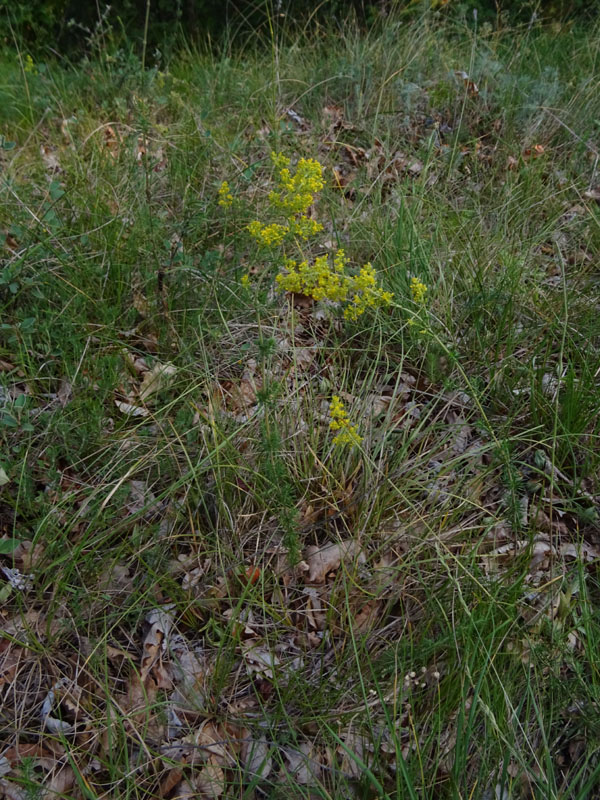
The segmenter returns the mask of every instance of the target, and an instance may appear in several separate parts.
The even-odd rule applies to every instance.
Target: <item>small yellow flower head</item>
[[[289,166],[291,160],[283,154],[272,151],[271,154],[271,159],[276,169],[281,170]]]
[[[348,263],[348,260],[345,255],[345,251],[342,249],[338,249],[334,257],[334,268],[337,273],[343,274]]]
[[[219,199],[218,204],[223,207],[230,207],[233,203],[234,199],[231,193],[230,187],[227,181],[223,181],[218,191]]]
[[[37,70],[36,70],[34,62],[30,54],[27,54],[24,60],[24,64],[23,68],[26,73],[36,74]]]
[[[248,273],[247,273],[242,276],[241,281],[241,285],[246,288],[249,286],[250,282],[250,278]]]
[[[351,304],[345,309],[344,313],[345,319],[355,320],[360,316],[369,308],[376,308],[388,305],[393,301],[393,294],[382,290],[377,284],[376,275],[375,271],[371,264],[367,262],[361,269],[358,276],[354,277],[351,289],[353,293]]]
[[[283,213],[288,219],[292,219],[299,215],[304,215],[313,202],[315,194],[322,190],[324,183],[322,177],[322,165],[314,159],[300,159],[293,174],[290,168],[290,160],[281,154],[272,153],[271,158],[275,167],[278,171],[278,188],[269,194],[269,199],[272,206]]]
[[[323,230],[323,226],[315,220],[311,219],[304,215],[300,215],[298,218],[289,220],[288,227],[291,233],[305,240]]]
[[[358,434],[356,426],[350,424],[349,418],[342,402],[339,396],[333,395],[329,408],[329,413],[330,421],[329,426],[331,431],[339,431],[333,440],[334,445],[341,446],[347,444],[354,444],[359,445],[362,441],[362,437]]]
[[[267,247],[277,246],[281,245],[289,231],[289,226],[273,223],[267,225],[263,225],[258,221],[254,221],[247,226],[247,229],[254,239],[261,245]]]
[[[413,301],[420,305],[425,305],[426,301],[426,295],[428,290],[426,285],[420,281],[416,276],[411,279],[410,287]]]

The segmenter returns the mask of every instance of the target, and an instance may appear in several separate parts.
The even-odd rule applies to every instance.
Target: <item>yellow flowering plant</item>
[[[322,166],[314,159],[300,159],[294,172],[290,169],[290,159],[280,153],[272,152],[271,158],[277,173],[277,188],[269,193],[269,201],[272,209],[285,220],[281,223],[262,224],[258,219],[248,225],[248,231],[261,246],[272,247],[281,245],[287,237],[298,237],[305,240],[322,230],[322,225],[308,216],[308,211],[314,200],[314,195],[323,189]]]
[[[410,284],[410,290],[412,299],[419,309],[418,314],[420,318],[423,316],[423,312],[426,311],[428,287],[417,277],[412,277]],[[414,318],[409,318],[408,323],[412,327],[417,324],[417,320]],[[424,334],[428,333],[427,328],[419,329],[419,333]]]
[[[27,54],[24,59],[23,68],[25,73],[36,75],[38,74],[38,72],[32,57],[30,54]]]
[[[218,204],[223,207],[229,207],[233,204],[234,198],[229,185],[227,181],[223,181],[220,186],[218,192],[219,199]]]
[[[343,250],[339,248],[334,257],[332,266],[328,255],[318,257],[311,263],[304,261],[299,264],[292,260],[285,261],[285,273],[277,276],[277,284],[283,290],[311,297],[315,300],[326,299],[333,302],[348,302],[343,314],[346,319],[355,320],[369,308],[374,308],[390,304],[393,298],[392,293],[384,291],[377,285],[375,271],[370,263],[365,264],[356,276],[345,273],[348,261]]]
[[[428,290],[427,286],[416,277],[412,277],[410,285],[411,293],[413,301],[418,305],[424,306],[426,303],[426,295]]]
[[[322,300],[345,304],[344,317],[354,321],[368,309],[389,305],[393,298],[392,293],[384,291],[377,283],[375,270],[370,263],[365,264],[356,275],[348,271],[349,260],[341,248],[332,256],[326,255],[300,261],[284,258],[284,271],[275,279],[280,290],[304,295],[317,301]],[[322,165],[314,159],[300,159],[293,170],[290,165],[290,159],[280,153],[272,152],[271,157],[277,176],[277,187],[268,194],[271,208],[282,217],[282,221],[265,224],[256,219],[247,226],[247,231],[261,247],[276,248],[285,246],[287,241],[307,240],[322,230],[323,226],[307,214],[317,194],[323,189]]]
[[[346,410],[339,396],[334,395],[329,406],[329,415],[330,419],[329,426],[331,431],[339,431],[333,440],[334,445],[341,446],[348,444],[355,445],[359,445],[362,441],[362,437],[358,434],[356,426],[351,424]]]

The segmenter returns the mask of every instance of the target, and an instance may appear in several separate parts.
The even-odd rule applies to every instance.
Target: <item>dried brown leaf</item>
[[[583,197],[587,199],[596,201],[596,202],[600,203],[600,187],[595,187],[587,191],[583,192]]]
[[[176,767],[169,770],[166,776],[160,781],[159,788],[159,796],[162,798],[166,798],[183,778],[183,769]]]
[[[303,593],[308,598],[304,613],[309,626],[316,631],[324,631],[327,625],[326,608],[326,604],[321,598],[316,587],[305,587]]]
[[[19,664],[24,657],[26,652],[24,648],[7,639],[0,639],[0,687],[13,681],[18,668]]]
[[[144,374],[139,391],[139,396],[142,401],[147,401],[151,395],[161,390],[166,385],[168,381],[177,371],[175,366],[169,363],[164,364],[156,363],[149,371]]]
[[[13,559],[16,565],[22,570],[29,571],[41,562],[45,549],[43,543],[39,542],[34,545],[32,541],[28,540],[21,540],[13,553]]]
[[[248,674],[257,674],[272,679],[274,668],[280,664],[280,660],[275,654],[271,652],[257,640],[248,640],[242,643],[242,651]]]
[[[222,768],[211,759],[194,777],[193,781],[196,788],[204,797],[211,798],[217,798],[224,794],[225,790],[225,775]]]
[[[266,739],[262,736],[259,740],[246,738],[242,741],[241,754],[241,758],[246,769],[252,778],[259,777],[264,780],[270,773],[272,769],[271,749]]]
[[[174,691],[169,698],[177,711],[186,710],[196,711],[205,707],[206,693],[204,687],[204,681],[207,669],[206,665],[202,663],[195,653],[186,648],[173,648],[173,655],[176,661],[170,666],[173,678],[177,685]]]
[[[341,757],[341,767],[344,772],[357,780],[361,778],[364,773],[364,767],[369,765],[373,759],[372,753],[369,750],[367,737],[356,733],[350,729],[343,738],[345,747],[339,745],[337,749],[338,753]]]
[[[166,607],[153,609],[147,616],[146,621],[150,626],[144,640],[140,674],[141,679],[144,683],[151,672],[156,682],[157,688],[171,688],[173,684],[168,670],[162,659],[167,649],[168,638],[173,624],[172,617],[170,613],[171,607]]]
[[[314,360],[316,352],[316,347],[300,347],[294,349],[293,356],[295,364],[299,370],[304,371],[310,367]]]
[[[352,626],[355,632],[361,633],[365,633],[373,627],[377,620],[380,608],[380,602],[374,599],[371,599],[360,608],[353,618],[352,622]]]
[[[230,767],[236,762],[232,752],[238,747],[231,747],[231,737],[224,727],[210,720],[205,720],[198,730],[193,734],[193,742],[202,749],[204,758],[209,758],[213,764],[226,767]]]
[[[138,313],[144,318],[145,318],[150,314],[151,308],[149,301],[143,292],[133,288],[133,306]]]
[[[468,95],[473,97],[478,95],[479,91],[478,87],[476,83],[470,79],[469,74],[462,70],[455,71],[455,75],[462,80],[467,90]]]
[[[13,783],[2,778],[0,781],[0,797],[3,800],[27,800],[31,795],[24,789],[18,786]]]
[[[151,678],[147,678],[143,684],[138,674],[135,673],[129,684],[127,697],[124,703],[125,710],[128,712],[131,720],[137,723],[146,722],[154,705],[158,691],[155,681]]]
[[[47,794],[51,796],[55,794],[57,798],[68,796],[73,798],[72,790],[75,784],[75,773],[71,766],[67,764],[60,766],[57,770],[53,770],[48,781],[46,782],[45,787]]]
[[[121,136],[112,126],[108,125],[104,128],[103,139],[104,147],[108,150],[113,158],[117,157],[119,152],[121,141]]]
[[[347,540],[342,542],[330,544],[323,547],[313,546],[306,548],[304,557],[309,567],[307,581],[311,583],[321,583],[325,581],[327,573],[338,569],[343,560],[357,558],[359,563],[364,563],[366,559],[358,543],[353,540]]]
[[[319,781],[322,768],[313,755],[313,745],[309,742],[302,742],[297,749],[284,748],[283,752],[287,765],[287,770],[298,784],[305,785],[314,785]]]
[[[115,404],[120,411],[125,414],[134,417],[147,417],[151,414],[147,409],[133,404],[117,400],[115,400]]]
[[[51,172],[59,172],[61,169],[59,160],[57,155],[53,148],[50,146],[42,144],[40,147],[40,153],[46,169]]]
[[[367,413],[371,416],[378,416],[387,412],[392,400],[392,397],[386,395],[370,394],[367,398]]]
[[[527,161],[538,158],[545,154],[545,149],[543,145],[539,144],[534,144],[531,148],[527,148],[523,151],[522,156],[524,161]]]

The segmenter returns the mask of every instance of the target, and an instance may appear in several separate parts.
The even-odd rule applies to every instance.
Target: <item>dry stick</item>
[[[149,23],[150,5],[150,0],[147,0],[146,5],[146,9],[144,27],[143,37],[142,54],[142,81],[144,77],[146,55],[148,34]]]

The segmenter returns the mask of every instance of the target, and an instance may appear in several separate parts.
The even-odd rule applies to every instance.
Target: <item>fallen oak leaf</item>
[[[26,800],[30,795],[26,790],[18,786],[13,783],[2,778],[0,778],[0,797],[6,800]]]
[[[8,639],[0,639],[0,687],[7,683],[11,683],[14,678],[21,660],[25,655],[25,649],[18,645]]]
[[[276,654],[270,652],[267,648],[263,646],[256,640],[249,640],[246,642],[242,643],[242,650],[247,672],[251,675],[255,673],[266,678],[273,679],[273,670],[280,664],[280,660]]]
[[[230,767],[234,765],[236,761],[233,751],[237,751],[239,744],[229,734],[224,726],[207,719],[192,736],[186,738],[182,741],[192,743],[200,749],[200,753],[211,763],[216,766]]]
[[[161,725],[151,720],[152,709],[159,689],[172,689],[172,683],[171,676],[163,662],[163,654],[167,649],[168,637],[173,623],[169,613],[171,606],[164,607],[152,609],[146,617],[146,621],[150,627],[144,639],[142,650],[141,667],[139,673],[135,671],[129,687],[125,707],[130,717],[130,724],[138,724],[142,723],[150,727],[157,727],[156,735],[162,735]]]
[[[522,156],[524,161],[528,161],[532,159],[536,159],[545,154],[545,149],[543,145],[539,144],[534,144],[531,148],[527,148],[523,151]]]
[[[169,379],[177,372],[176,367],[169,363],[164,364],[156,363],[153,368],[144,374],[139,391],[139,396],[142,401],[146,401],[151,395],[161,390]]]
[[[179,800],[197,800],[198,794],[196,787],[192,783],[192,778],[184,779],[177,785],[175,797]]]
[[[122,140],[120,134],[116,132],[111,125],[107,125],[104,130],[103,138],[104,140],[104,146],[110,153],[113,158],[117,158]]]
[[[168,771],[167,775],[160,781],[159,788],[159,795],[162,799],[168,797],[172,791],[182,779],[184,774],[182,769],[178,767],[174,767]]]
[[[44,787],[48,796],[66,797],[71,796],[70,791],[74,786],[76,778],[73,768],[67,764],[63,764],[53,771]]]
[[[153,678],[148,678],[143,684],[140,678],[139,673],[135,672],[128,688],[127,696],[123,705],[126,715],[126,724],[129,729],[136,729],[140,725],[145,725],[146,735],[150,731],[158,736],[162,735],[162,728],[154,723],[152,710],[155,706],[155,702],[158,692],[158,688]],[[108,750],[109,742],[104,735],[104,749]]]
[[[583,192],[583,197],[586,199],[595,201],[600,203],[600,187],[596,187]]]
[[[20,540],[12,555],[14,561],[22,571],[28,571],[40,563],[45,549],[43,544],[39,542],[35,544],[29,540]]]
[[[265,738],[261,737],[260,739],[245,738],[242,743],[241,752],[241,759],[252,780],[254,780],[258,777],[263,780],[269,775],[272,769],[271,747]]]
[[[82,692],[81,687],[70,682],[67,678],[63,677],[54,683],[44,699],[40,712],[43,727],[52,733],[74,733],[79,725],[82,714],[81,699]],[[59,717],[59,707],[63,708],[74,721],[74,725]]]
[[[287,773],[298,783],[302,785],[315,784],[318,782],[322,768],[318,761],[313,757],[313,745],[309,742],[302,742],[296,750],[289,747],[283,749],[284,758],[287,762]]]
[[[144,640],[140,674],[141,681],[145,682],[151,671],[156,679],[158,688],[171,688],[172,684],[171,679],[162,663],[162,654],[166,652],[168,639],[173,623],[172,618],[169,612],[173,606],[165,606],[161,608],[155,608],[147,615],[146,622],[150,624],[150,628],[147,633]]]
[[[115,404],[120,411],[125,414],[134,417],[148,417],[151,413],[146,409],[123,401],[115,400]]]
[[[305,560],[309,567],[307,581],[311,583],[323,583],[328,573],[338,568],[344,559],[357,558],[358,563],[365,563],[366,558],[358,543],[352,540],[348,540],[343,542],[330,544],[324,547],[312,546],[307,547],[305,553]]]
[[[204,797],[213,798],[217,798],[224,794],[225,790],[225,774],[220,766],[209,759],[209,761],[194,778],[193,781],[198,793]]]
[[[370,416],[378,416],[387,412],[389,408],[393,398],[389,396],[376,394],[370,394],[367,398],[366,408]]]
[[[182,643],[181,647],[175,646],[171,648],[171,654],[174,661],[171,666],[171,671],[176,687],[169,697],[170,702],[174,711],[179,714],[189,712],[196,713],[206,705],[206,693],[204,689],[204,680],[207,669],[205,664],[201,661],[195,653],[188,649],[186,645]]]
[[[355,632],[364,633],[370,630],[374,625],[377,619],[381,604],[376,599],[372,599],[366,603],[355,613],[351,619],[352,627]]]

